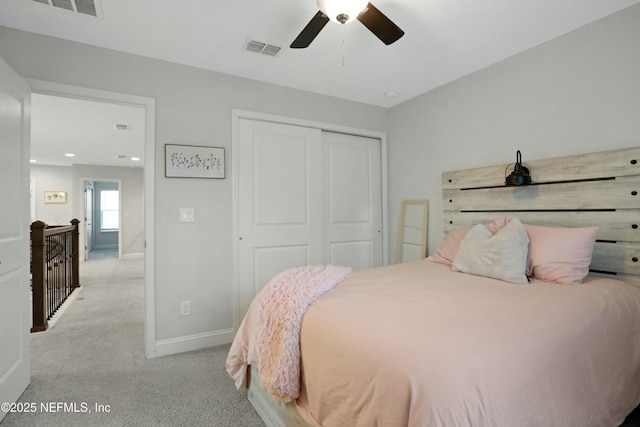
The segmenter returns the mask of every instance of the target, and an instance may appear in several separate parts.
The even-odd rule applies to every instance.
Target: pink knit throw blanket
[[[280,404],[298,398],[300,386],[300,331],[303,316],[307,308],[317,297],[330,290],[339,283],[352,271],[350,267],[328,266],[309,266],[289,269],[274,277],[263,289],[260,304],[259,323],[260,327],[257,342],[257,353],[262,387]]]

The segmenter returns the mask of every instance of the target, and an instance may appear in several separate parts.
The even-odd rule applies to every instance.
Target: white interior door
[[[30,204],[29,197],[30,111],[30,90],[24,81],[0,58],[0,158],[2,162],[0,169],[0,198],[2,205],[0,212],[0,347],[0,402],[15,402],[30,382],[30,355],[29,334],[30,330],[29,235]],[[7,414],[0,410],[0,421]]]
[[[325,189],[324,193],[325,201],[325,262],[336,265],[350,266],[355,269],[369,268],[383,265],[382,228],[382,200],[381,143],[379,139],[323,131],[323,154]]]
[[[240,119],[238,129],[238,229],[239,233],[238,252],[239,308],[242,317],[255,294],[260,291],[269,279],[285,269],[323,262],[323,241],[322,236],[323,218],[322,199],[317,196],[322,193],[321,146],[321,131],[317,129],[250,120]]]

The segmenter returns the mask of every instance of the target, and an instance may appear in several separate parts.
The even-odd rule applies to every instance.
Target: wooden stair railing
[[[79,279],[79,220],[73,219],[70,226],[47,226],[43,221],[36,221],[31,224],[31,267],[32,289],[32,304],[33,324],[30,332],[45,331],[48,327],[48,322],[51,317],[73,291],[80,286]]]

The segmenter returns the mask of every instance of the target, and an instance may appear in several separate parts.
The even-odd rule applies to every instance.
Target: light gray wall
[[[156,337],[161,340],[204,334],[233,328],[231,167],[232,109],[236,108],[378,131],[386,130],[387,111],[380,108],[147,58],[0,27],[0,56],[23,77],[154,98],[156,102],[156,167],[155,187],[156,261],[155,265]],[[163,173],[164,143],[220,146],[226,148],[227,180],[184,179],[165,179]],[[196,223],[179,223],[178,216],[179,207],[194,207],[196,212]],[[191,316],[180,317],[180,302],[191,300]]]
[[[142,168],[110,167],[91,165],[75,165],[71,167],[61,166],[31,165],[31,175],[36,181],[36,218],[52,225],[67,225],[71,219],[76,218],[80,220],[80,239],[84,242],[83,229],[84,213],[83,180],[110,180],[120,182],[121,187],[122,217],[121,231],[122,235],[122,248],[121,252],[123,256],[138,254],[142,254],[144,250],[143,199],[143,172]],[[67,191],[67,204],[44,204],[44,191]]]
[[[74,198],[72,180],[72,171],[70,167],[38,165],[33,164],[30,169],[30,176],[35,179],[35,218],[50,225],[70,225],[70,221],[74,218],[72,206]],[[67,202],[63,204],[52,204],[44,202],[44,191],[63,191],[67,193]]]
[[[389,113],[388,147],[389,157],[389,224],[397,224],[401,200],[409,198],[426,198],[430,200],[429,253],[436,251],[442,240],[441,172],[445,171],[515,162],[516,150],[521,149],[524,163],[529,160],[636,146],[640,146],[640,4],[508,59],[392,108]],[[395,242],[397,231],[391,226],[389,242]],[[392,260],[397,249],[392,244],[388,249]]]

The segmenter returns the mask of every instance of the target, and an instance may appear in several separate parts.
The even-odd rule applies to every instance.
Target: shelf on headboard
[[[631,175],[640,175],[640,147],[616,150],[523,162],[529,168],[534,184],[560,182],[566,181],[570,182],[589,179],[598,179],[612,177],[619,177]],[[443,189],[455,189],[494,186],[504,187],[506,165],[499,165],[447,172],[443,173]]]
[[[536,185],[520,186],[504,186],[505,165],[500,165],[447,172],[443,173],[443,216],[445,232],[461,227],[487,222],[501,214],[517,218],[526,223],[561,227],[600,226],[591,268],[600,272],[615,274],[621,279],[640,285],[640,168],[640,147],[531,161],[526,162]]]

